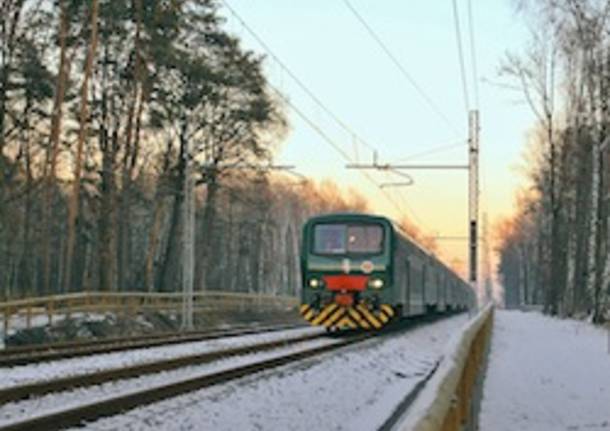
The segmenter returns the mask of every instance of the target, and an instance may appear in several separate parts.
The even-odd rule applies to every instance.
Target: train
[[[468,283],[386,217],[360,213],[336,213],[314,216],[304,223],[301,250],[301,265],[302,283],[300,312],[303,318],[312,325],[325,327],[329,330],[353,329],[380,330],[393,321],[407,317],[422,316],[428,314],[464,311],[475,305],[475,295]]]

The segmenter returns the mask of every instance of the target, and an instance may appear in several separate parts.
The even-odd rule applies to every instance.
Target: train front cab
[[[385,218],[347,214],[317,217],[310,220],[304,227],[302,251],[302,271],[303,277],[301,311],[302,316],[313,325],[324,326],[329,329],[352,329],[379,330],[393,319],[396,313],[393,303],[396,296],[392,261],[393,257],[394,237],[391,225]]]

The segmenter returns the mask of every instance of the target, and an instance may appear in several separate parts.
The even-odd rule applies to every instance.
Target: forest
[[[541,305],[548,314],[567,316],[587,316],[598,322],[609,318],[610,296],[610,241],[609,237],[610,177],[610,2],[598,0],[550,0],[534,1],[520,0],[518,4],[519,12],[530,22],[531,34],[529,46],[521,53],[508,53],[499,74],[521,93],[534,115],[536,123],[529,135],[529,147],[523,168],[528,181],[516,197],[515,215],[500,222],[497,227],[498,270],[507,306]]]
[[[366,202],[354,192],[343,191],[330,182],[315,183],[267,169],[289,130],[282,98],[271,90],[264,74],[264,58],[244,48],[238,38],[228,32],[215,0],[136,0],[123,2],[108,0],[1,0],[0,17],[0,299],[26,297],[78,291],[175,291],[180,289],[186,168],[191,163],[195,188],[195,290],[206,289],[294,294],[299,287],[299,237],[302,222],[313,212],[366,209]]]

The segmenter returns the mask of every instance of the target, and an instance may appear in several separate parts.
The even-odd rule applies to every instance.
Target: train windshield
[[[382,252],[383,234],[383,229],[381,225],[375,224],[347,224],[334,223],[330,224],[319,224],[314,227],[314,231],[313,252],[317,254],[331,254],[335,255],[350,254],[376,254]]]

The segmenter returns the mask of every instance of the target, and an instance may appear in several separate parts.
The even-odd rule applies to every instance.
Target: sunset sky
[[[380,162],[394,162],[440,147],[455,145],[452,149],[411,160],[426,163],[467,163],[467,119],[461,83],[452,5],[451,0],[417,1],[391,0],[350,0],[352,4],[381,38],[442,114],[435,111],[391,62],[342,0],[287,1],[283,0],[231,0],[229,4],[311,91],[346,124],[378,151]],[[534,120],[520,93],[488,83],[508,81],[498,75],[498,69],[507,51],[519,52],[527,44],[528,32],[523,16],[517,14],[511,0],[472,1],[479,82],[479,105],[481,120],[481,210],[489,213],[490,224],[512,211],[514,190],[525,180],[518,169],[525,146],[527,132]],[[428,234],[446,236],[466,236],[467,218],[467,172],[411,172],[416,185],[406,188],[386,189],[396,204],[390,202],[359,172],[345,169],[345,160],[292,110],[288,109],[290,133],[278,152],[278,162],[295,165],[299,173],[318,179],[329,178],[343,186],[355,188],[369,199],[375,211],[397,219],[405,215]],[[292,79],[272,58],[267,58],[266,69],[271,82],[351,157],[364,162],[372,160],[372,151],[363,145],[354,146],[354,138],[344,131],[298,87]],[[471,106],[475,107],[468,27],[468,1],[458,0]],[[225,8],[228,28],[243,39],[247,46],[260,53],[267,52]],[[445,257],[466,259],[466,243],[440,242]],[[370,173],[377,182],[387,181],[384,173]]]

